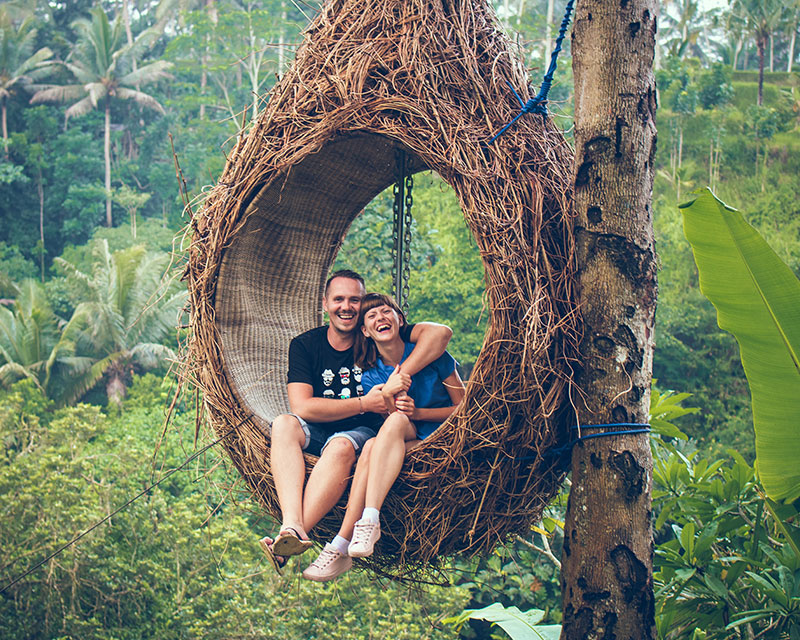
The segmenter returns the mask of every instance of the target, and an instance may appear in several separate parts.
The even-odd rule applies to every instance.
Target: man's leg
[[[302,514],[304,531],[309,531],[334,507],[346,489],[347,485],[356,457],[355,449],[352,443],[346,437],[333,437],[325,447],[320,458],[309,477],[302,500]]]
[[[303,525],[303,486],[305,478],[305,466],[303,450],[306,440],[306,435],[296,417],[289,415],[280,415],[272,422],[270,461],[271,470],[282,515],[281,529],[292,528],[303,538],[307,537],[306,531]]]

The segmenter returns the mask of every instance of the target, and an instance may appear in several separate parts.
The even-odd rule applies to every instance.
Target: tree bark
[[[787,72],[790,73],[792,72],[797,30],[798,26],[797,15],[795,12],[795,17],[791,34],[788,54],[787,57]]]
[[[580,306],[585,323],[581,349],[583,365],[575,380],[582,393],[576,407],[578,425],[599,425],[647,422],[652,367],[653,329],[657,290],[651,206],[656,136],[656,91],[653,70],[657,9],[657,0],[582,0],[577,8],[572,47],[575,84],[575,205]],[[563,617],[562,640],[627,639],[645,640],[656,638],[652,570],[651,490],[652,460],[647,433],[590,438],[575,445],[572,454],[572,483],[565,524],[562,581]],[[636,429],[622,426],[580,431],[581,435]]]
[[[40,251],[41,282],[44,283],[45,279],[45,247],[44,224],[44,202],[43,179],[41,164],[37,169],[37,191],[39,203]]]
[[[7,111],[6,98],[0,98],[0,106],[2,121],[2,134],[3,138],[5,159],[8,160],[9,156],[9,144],[7,124]]]
[[[548,0],[546,16],[545,35],[544,42],[545,46],[544,53],[543,68],[546,70],[549,64],[552,51],[551,47],[552,39],[552,31],[554,16],[554,0]]]
[[[758,57],[759,71],[758,82],[757,105],[761,106],[763,102],[763,84],[764,78],[765,56],[765,51],[766,47],[765,38],[759,35],[757,42]]]
[[[104,149],[104,159],[105,177],[104,184],[106,195],[106,227],[113,227],[112,211],[111,188],[111,183],[110,132],[110,100],[106,96],[105,105]]]

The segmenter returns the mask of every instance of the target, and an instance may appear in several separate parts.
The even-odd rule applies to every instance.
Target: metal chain
[[[404,150],[398,149],[396,154],[397,170],[397,179],[393,188],[394,201],[393,212],[393,220],[392,275],[394,298],[404,313],[408,313],[409,282],[410,274],[412,210],[413,200],[412,192],[413,186],[413,174],[406,175],[407,163],[406,155]]]
[[[411,253],[411,240],[412,212],[413,198],[412,194],[413,186],[413,174],[408,174],[405,180],[405,196],[404,247],[402,277],[402,290],[400,304],[404,314],[408,315],[409,304],[408,302],[410,290],[409,286]]]
[[[401,151],[397,151],[397,166],[398,176],[393,186],[393,193],[394,199],[393,210],[392,249],[392,280],[394,291],[394,299],[398,301],[401,293],[398,289],[398,275],[400,244],[400,237],[401,217],[403,213],[402,208],[403,204],[401,194],[403,185],[402,178],[402,162],[400,157]]]

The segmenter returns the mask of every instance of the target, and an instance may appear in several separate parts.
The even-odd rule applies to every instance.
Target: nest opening
[[[327,274],[352,222],[375,197],[396,180],[395,151],[403,146],[380,134],[359,133],[334,137],[317,152],[310,154],[266,185],[258,185],[242,206],[245,222],[224,251],[216,289],[215,311],[224,357],[225,375],[239,403],[253,414],[254,419],[264,431],[273,418],[288,410],[286,375],[289,342],[297,335],[322,323],[321,299]],[[414,155],[407,153],[407,165],[413,174],[427,167]]]

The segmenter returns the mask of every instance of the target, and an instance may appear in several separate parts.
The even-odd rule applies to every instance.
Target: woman
[[[407,451],[433,432],[453,412],[464,396],[464,385],[457,372],[455,360],[447,352],[411,378],[401,373],[400,366],[413,349],[413,344],[404,342],[400,335],[400,328],[406,324],[405,316],[392,298],[383,294],[369,293],[362,299],[354,353],[356,364],[363,369],[362,383],[364,394],[379,384],[389,413],[376,437],[366,442],[356,468],[344,519],[337,536],[325,546],[319,557],[302,573],[305,578],[318,581],[332,580],[352,567],[352,557],[366,557],[372,554],[374,545],[380,537],[380,509],[391,487],[399,475]]]

